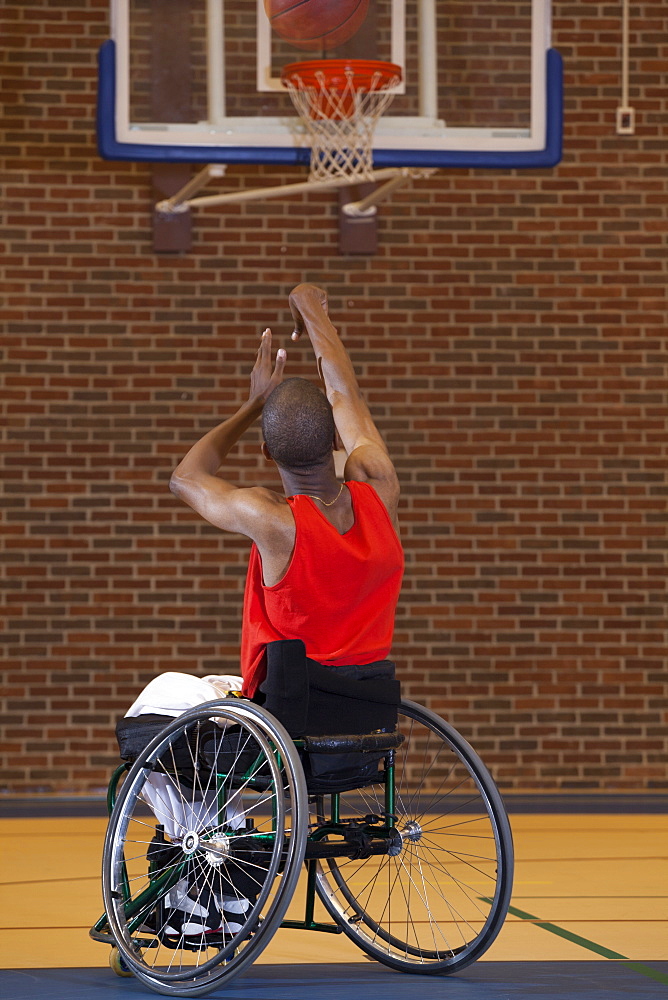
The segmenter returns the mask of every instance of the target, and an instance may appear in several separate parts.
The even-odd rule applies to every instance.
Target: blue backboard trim
[[[100,48],[98,58],[97,136],[99,153],[103,159],[128,161],[204,163],[248,163],[284,165],[309,164],[310,152],[307,148],[253,147],[171,146],[117,142],[115,124],[116,78],[115,45],[114,40],[107,40]],[[546,143],[544,149],[525,151],[403,150],[374,150],[374,166],[380,168],[390,167],[479,168],[507,169],[548,168],[560,163],[562,153],[563,93],[563,71],[561,55],[551,48],[546,54]]]

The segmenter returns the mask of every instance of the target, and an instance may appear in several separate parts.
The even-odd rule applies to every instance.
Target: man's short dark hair
[[[268,450],[276,463],[285,468],[305,468],[318,464],[332,452],[335,430],[335,425],[331,406],[324,394],[312,382],[299,378],[290,378],[279,384],[270,395],[264,406],[262,417],[262,431]]]

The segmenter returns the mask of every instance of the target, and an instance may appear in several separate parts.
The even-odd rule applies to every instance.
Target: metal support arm
[[[172,197],[158,203],[156,207],[157,211],[169,214],[186,211],[195,207],[209,207],[224,204],[239,203],[287,197],[304,193],[347,187],[351,182],[348,178],[342,177],[319,181],[307,181],[269,187],[226,192],[215,195],[192,197],[214,177],[224,176],[225,165],[209,165]],[[386,168],[375,171],[368,179],[371,183],[386,181],[384,185],[359,202],[350,203],[344,207],[347,214],[356,217],[375,214],[375,206],[397,188],[416,176],[429,176],[434,170],[413,170],[406,168]]]

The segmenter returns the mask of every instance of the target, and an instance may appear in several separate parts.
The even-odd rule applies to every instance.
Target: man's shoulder
[[[378,505],[385,506],[385,502],[382,494],[384,484],[374,481],[351,479],[346,479],[346,484],[355,498],[361,502],[373,506]]]
[[[285,496],[267,487],[257,486],[242,488],[249,496],[262,502],[267,502],[278,505],[285,505],[286,501]]]
[[[397,512],[399,497],[398,481],[394,478],[385,479],[359,479],[346,477],[346,482],[349,486],[355,501],[359,507],[366,507],[370,512],[383,508],[395,530],[398,530],[397,517]]]
[[[290,509],[285,497],[277,492],[265,487],[255,486],[240,489],[238,500],[242,503],[254,508],[266,515],[280,517],[285,514],[290,519]]]

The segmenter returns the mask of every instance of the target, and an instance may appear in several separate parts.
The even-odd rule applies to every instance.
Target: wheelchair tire
[[[333,859],[317,863],[316,890],[326,909],[350,939],[371,957],[399,971],[428,974],[452,974],[472,963],[490,947],[500,930],[509,906],[513,876],[512,834],[503,802],[487,769],[468,743],[447,723],[432,712],[406,700],[399,708],[399,727],[405,741],[395,753],[395,840],[389,854],[348,860]],[[383,786],[340,794],[339,807],[341,819],[384,813]],[[324,804],[321,799],[316,811],[322,815]]]
[[[282,922],[301,870],[307,837],[308,803],[303,773],[294,744],[280,723],[260,707],[241,699],[225,699],[196,707],[168,723],[133,764],[125,779],[110,818],[104,847],[102,884],[106,915],[122,962],[146,987],[166,996],[198,997],[232,980],[257,958]]]

